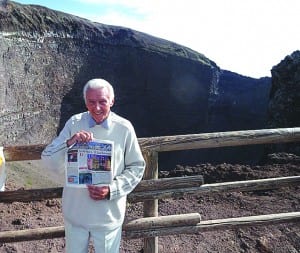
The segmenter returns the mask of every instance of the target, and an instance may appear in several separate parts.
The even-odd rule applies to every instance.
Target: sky
[[[71,14],[104,24],[123,26],[180,44],[201,53],[214,62],[221,68],[243,75],[256,78],[271,76],[271,68],[276,65],[288,55],[300,49],[300,0],[295,0],[14,0],[23,4],[36,4]]]

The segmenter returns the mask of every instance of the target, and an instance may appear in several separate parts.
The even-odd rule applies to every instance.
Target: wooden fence
[[[244,226],[253,226],[300,221],[300,212],[295,212],[213,220],[203,221],[198,213],[164,216],[158,217],[158,199],[181,197],[185,194],[197,194],[222,192],[247,191],[272,189],[287,186],[299,185],[300,176],[274,178],[244,181],[209,184],[203,184],[203,178],[199,176],[176,178],[158,179],[158,152],[180,150],[261,144],[300,142],[300,127],[295,128],[268,129],[258,130],[238,131],[170,136],[146,138],[140,138],[139,142],[147,164],[143,180],[128,197],[128,201],[135,202],[144,201],[144,218],[134,220],[124,225],[125,237],[130,239],[137,238],[144,238],[144,253],[158,253],[158,236],[171,235],[185,233],[195,233]],[[60,237],[64,236],[64,226],[0,232],[0,242],[13,242]],[[0,192],[0,202],[26,201],[39,200],[51,198],[61,198],[62,188],[51,188],[47,189]],[[10,146],[4,147],[4,154],[7,161],[35,160],[40,158],[40,154],[46,145],[31,145],[29,146]]]

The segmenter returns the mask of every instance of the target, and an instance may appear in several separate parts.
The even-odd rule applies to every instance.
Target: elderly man
[[[102,79],[92,79],[86,83],[83,90],[83,94],[86,106],[88,111],[73,116],[66,122],[65,126],[56,139],[46,147],[42,154],[42,159],[48,168],[63,170],[65,169],[65,156],[68,148],[76,143],[86,143],[94,139],[110,141],[114,143],[114,158],[113,179],[111,183],[103,186],[91,185],[87,185],[87,188],[64,187],[62,200],[63,202],[63,212],[65,224],[66,240],[66,253],[84,253],[88,252],[89,237],[92,239],[96,253],[115,253],[119,252],[122,226],[124,220],[126,204],[126,197],[136,186],[142,178],[145,167],[145,163],[137,139],[133,126],[129,121],[112,112],[111,109],[114,103],[114,91],[112,86],[106,81]]]

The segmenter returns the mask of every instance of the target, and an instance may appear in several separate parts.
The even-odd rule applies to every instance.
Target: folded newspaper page
[[[77,143],[69,148],[66,155],[66,186],[73,187],[87,187],[86,184],[99,185],[106,185],[112,182],[113,178],[113,153],[114,155],[113,148],[114,150],[113,142],[104,140],[95,140],[95,139],[87,143]]]

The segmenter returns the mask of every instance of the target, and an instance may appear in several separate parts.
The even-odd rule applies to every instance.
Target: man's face
[[[110,95],[108,89],[106,88],[99,88],[97,89],[88,89],[86,92],[86,106],[88,110],[93,118],[98,124],[102,122],[108,117],[110,110],[111,106],[112,106],[114,101],[110,99]]]

